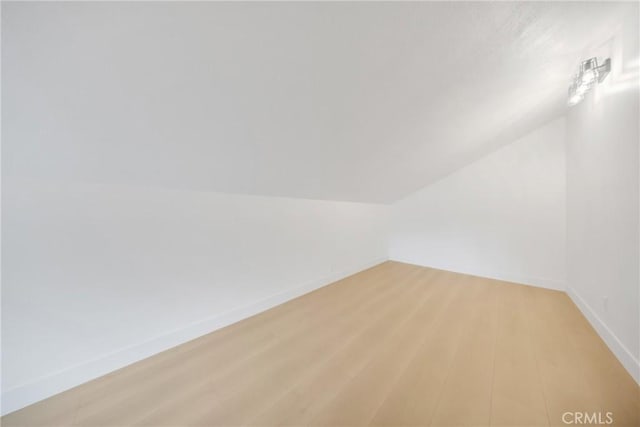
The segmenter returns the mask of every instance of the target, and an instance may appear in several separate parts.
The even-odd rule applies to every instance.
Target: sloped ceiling
[[[620,13],[628,13],[628,7],[610,3],[456,3],[180,3],[116,2],[94,3],[2,3],[3,175],[133,184],[211,191],[367,202],[393,202],[565,112],[567,84],[579,61],[612,36]]]

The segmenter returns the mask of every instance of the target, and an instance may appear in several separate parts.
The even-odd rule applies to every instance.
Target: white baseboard
[[[233,309],[229,311],[150,339],[144,342],[120,349],[100,357],[66,369],[56,372],[26,384],[13,388],[2,393],[1,415],[4,415],[59,393],[181,344],[281,304],[302,295],[346,277],[386,261],[386,257],[355,266],[307,283],[301,286],[284,291],[267,298],[245,306]]]
[[[411,260],[407,260],[391,257],[390,260],[414,265],[443,270],[464,274],[480,277],[527,285],[554,290],[565,291],[566,286],[564,281],[540,277],[518,275],[500,272],[488,272],[473,270],[475,269],[448,265],[429,265]]]
[[[572,300],[587,319],[605,343],[637,383],[640,384],[640,363],[620,340],[596,313],[586,302],[583,298],[579,296],[575,289],[568,286],[567,293]]]

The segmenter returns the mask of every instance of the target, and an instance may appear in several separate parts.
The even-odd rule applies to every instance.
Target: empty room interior
[[[1,425],[6,426],[265,426],[640,426],[640,2],[379,2],[1,1],[2,270],[1,282]]]

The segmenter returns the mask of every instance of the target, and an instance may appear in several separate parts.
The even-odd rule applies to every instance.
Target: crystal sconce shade
[[[602,65],[598,65],[597,57],[596,59],[595,57],[582,62],[578,73],[574,78],[569,88],[568,104],[571,106],[575,105],[581,101],[585,95],[593,86],[597,82],[599,83],[603,81],[611,70],[611,61],[609,57],[604,61]]]

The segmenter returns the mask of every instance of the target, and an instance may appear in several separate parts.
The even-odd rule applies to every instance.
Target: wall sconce
[[[592,88],[596,81],[599,83],[603,81],[611,70],[611,62],[610,58],[607,58],[602,65],[598,66],[597,58],[594,57],[582,62],[580,66],[579,72],[575,77],[569,88],[569,95],[568,104],[571,106],[578,104],[583,99],[585,94]]]

